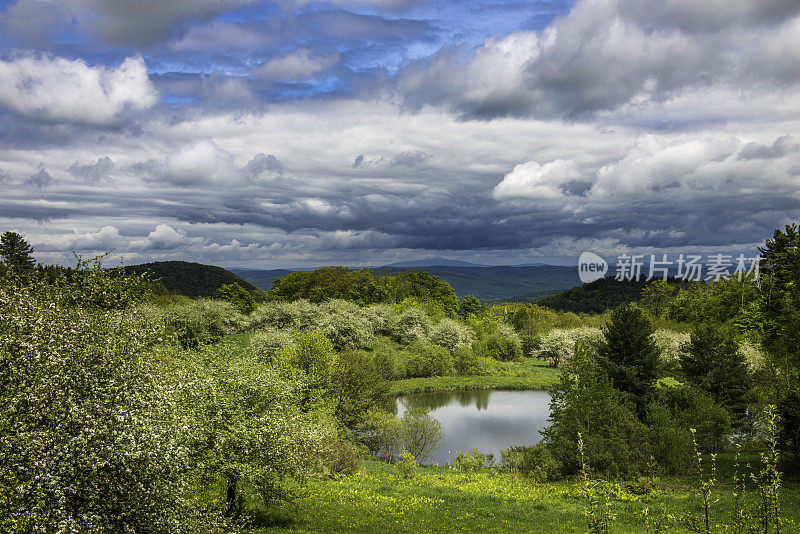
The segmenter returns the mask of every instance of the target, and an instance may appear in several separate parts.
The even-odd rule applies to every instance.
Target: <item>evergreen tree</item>
[[[733,416],[740,419],[745,413],[751,392],[750,379],[746,361],[743,355],[739,353],[737,345],[730,336],[726,336],[710,325],[701,325],[692,334],[686,350],[680,356],[681,367],[687,380],[707,393],[717,402],[730,411]]]
[[[7,230],[0,238],[0,256],[6,268],[20,272],[24,272],[32,270],[35,266],[36,262],[32,255],[34,251],[33,247],[29,245],[21,235]]]
[[[610,320],[603,328],[605,341],[600,348],[598,361],[616,388],[627,394],[636,405],[639,415],[643,415],[647,399],[658,377],[659,361],[659,351],[652,336],[654,331],[650,322],[641,309],[633,305],[627,305],[618,308],[611,313]]]

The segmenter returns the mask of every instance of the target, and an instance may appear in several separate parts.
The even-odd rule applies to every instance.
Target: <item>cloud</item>
[[[40,189],[44,189],[56,182],[56,180],[46,171],[44,164],[40,162],[38,166],[37,171],[24,180],[23,185]]]
[[[401,70],[397,77],[397,88],[407,106],[417,109],[427,104],[445,106],[468,117],[528,116],[582,119],[626,106],[655,106],[682,96],[719,88],[756,97],[780,87],[794,87],[800,80],[800,23],[798,3],[785,0],[698,3],[680,0],[652,4],[623,0],[579,0],[566,17],[558,18],[542,32],[520,31],[501,38],[491,37],[475,49],[446,48]]]
[[[114,168],[114,163],[107,155],[99,158],[93,163],[87,164],[82,164],[76,161],[68,168],[69,173],[76,177],[83,178],[90,183],[97,183],[108,178],[110,173]]]
[[[541,165],[535,161],[531,161],[515,166],[511,173],[506,174],[502,181],[493,189],[493,197],[500,200],[511,199],[555,200],[563,196],[562,186],[571,181],[578,180],[581,176],[574,162],[560,159]]]
[[[249,4],[255,0],[173,0],[169,1],[149,0],[65,0],[60,3],[61,7],[81,22],[85,30],[110,44],[142,46],[166,39],[186,22],[209,19],[228,10]]]
[[[192,144],[185,145],[168,156],[161,167],[161,178],[173,184],[185,186],[201,183],[217,182],[221,183],[231,179],[233,175],[233,159],[231,155],[217,147],[212,141],[200,141]]]
[[[119,122],[122,113],[128,109],[141,111],[149,108],[157,102],[157,95],[149,80],[144,60],[140,57],[132,57],[125,60],[117,68],[100,66],[92,67],[82,60],[74,60],[44,56],[38,57],[27,56],[8,61],[0,60],[0,105],[27,116],[48,120],[62,120],[88,123],[95,125],[107,125]]]
[[[166,224],[158,224],[154,230],[150,232],[146,238],[139,240],[135,240],[131,241],[129,247],[135,250],[173,250],[185,245],[192,243],[200,243],[204,240],[201,238],[189,238],[185,230],[177,229],[177,230]]]
[[[338,63],[340,56],[337,52],[329,53],[316,51],[306,48],[300,48],[282,56],[271,59],[262,65],[258,71],[258,75],[265,79],[274,81],[279,80],[287,80],[294,81],[303,80],[325,71]]]
[[[252,178],[257,178],[263,173],[270,173],[280,175],[283,171],[283,163],[272,154],[266,155],[263,153],[258,153],[248,162],[244,169],[245,172]]]
[[[390,165],[397,167],[416,167],[422,165],[434,156],[421,151],[417,150],[415,151],[409,151],[399,154],[392,159]]]

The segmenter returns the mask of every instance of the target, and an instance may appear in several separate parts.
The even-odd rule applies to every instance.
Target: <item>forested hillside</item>
[[[236,283],[246,289],[258,300],[262,300],[265,296],[262,290],[239,276],[221,267],[191,262],[179,261],[166,261],[126,266],[122,267],[126,274],[148,274],[151,280],[157,280],[168,293],[177,294],[193,297],[214,297],[221,286]]]
[[[602,313],[628,303],[637,301],[641,298],[643,290],[650,282],[643,276],[636,280],[619,281],[612,277],[606,277],[538,300],[537,304],[562,312],[585,313]],[[679,284],[678,280],[670,279],[669,284]]]

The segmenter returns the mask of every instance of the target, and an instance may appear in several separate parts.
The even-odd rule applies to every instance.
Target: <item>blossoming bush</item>
[[[555,329],[550,331],[541,338],[536,356],[550,362],[553,367],[572,361],[575,354],[576,344],[581,343],[590,348],[597,347],[604,339],[601,329],[590,327],[580,327],[582,328],[560,329]]]
[[[8,277],[0,281],[0,532],[169,532],[192,531],[192,513],[183,495],[183,478],[187,465],[186,450],[176,445],[176,429],[158,416],[168,401],[159,395],[153,379],[142,364],[142,353],[157,333],[153,325],[130,316],[131,312],[114,308],[101,298],[76,304],[75,294],[85,290],[63,276],[48,283],[38,279],[23,284]],[[80,281],[96,280],[97,287],[115,287],[110,275],[98,270]]]
[[[466,344],[471,342],[474,337],[474,335],[470,328],[463,324],[451,319],[443,319],[432,328],[429,338],[430,342],[446,348],[452,352],[455,350],[457,346]]]

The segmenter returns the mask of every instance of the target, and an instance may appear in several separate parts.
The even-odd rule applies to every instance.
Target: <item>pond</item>
[[[397,401],[397,412],[400,417],[407,409],[424,408],[430,411],[431,415],[441,423],[444,437],[438,448],[426,462],[442,465],[454,460],[458,450],[469,451],[476,448],[484,453],[493,453],[496,461],[500,462],[500,451],[517,444],[531,445],[541,441],[540,431],[548,424],[550,396],[546,391],[505,391],[473,390],[469,391],[440,391],[415,394],[399,397]]]

